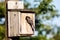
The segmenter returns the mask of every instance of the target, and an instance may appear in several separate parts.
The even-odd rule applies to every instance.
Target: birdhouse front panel
[[[14,36],[18,36],[19,30],[19,20],[20,16],[19,18],[20,12],[16,12],[8,11],[8,36],[10,37]]]
[[[35,14],[31,13],[21,13],[21,21],[20,19],[21,22],[20,27],[20,31],[19,32],[21,35],[26,34],[24,35],[34,34],[35,28]]]

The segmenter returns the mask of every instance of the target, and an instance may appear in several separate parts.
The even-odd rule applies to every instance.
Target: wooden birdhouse
[[[8,37],[14,37],[14,36],[30,36],[34,34],[34,31],[35,31],[35,13],[33,11],[30,10],[25,10],[25,9],[23,9],[24,7],[21,7],[21,5],[23,6],[23,3],[21,5],[19,5],[20,2],[18,2],[16,3],[17,4],[17,8],[15,7],[16,6],[15,3],[16,1],[12,2],[12,1],[9,1],[7,7],[9,8],[7,9],[8,18],[7,19],[8,19]],[[11,5],[11,3],[13,4]],[[20,8],[21,7],[21,8]]]

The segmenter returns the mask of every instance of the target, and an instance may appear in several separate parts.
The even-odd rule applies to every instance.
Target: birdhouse
[[[17,8],[14,7],[15,4],[15,2],[10,2],[12,1],[8,2],[8,7],[7,11],[8,19],[7,17],[8,21],[8,37],[23,36],[32,36],[34,34],[35,28],[35,13],[31,10],[26,10],[22,8],[22,10],[19,6],[19,4]],[[11,3],[14,4],[14,5],[9,4]],[[18,5],[20,2],[17,2]],[[21,3],[21,5],[22,5],[22,4]],[[10,5],[11,5],[11,6],[10,7]]]

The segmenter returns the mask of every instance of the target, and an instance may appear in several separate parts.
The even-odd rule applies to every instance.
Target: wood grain
[[[35,19],[34,14],[28,13],[22,13],[21,16],[21,30],[20,34],[33,34],[34,33],[31,28],[31,27],[27,22],[25,18],[27,17],[25,16],[28,16],[34,21],[35,20],[34,17]],[[33,23],[34,23],[35,22],[33,22]]]
[[[8,32],[9,36],[18,36],[18,32],[19,24],[19,12],[10,12],[9,10],[8,15],[8,29],[9,31]]]
[[[9,1],[7,2],[8,6],[8,9],[24,9],[24,5],[22,1]]]

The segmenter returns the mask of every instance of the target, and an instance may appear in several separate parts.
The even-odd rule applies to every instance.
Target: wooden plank
[[[6,4],[8,1],[20,1],[18,0],[5,0],[6,12],[5,19],[6,17],[5,26],[6,24],[5,31],[5,40],[16,40],[14,39],[19,40],[19,37],[14,37],[12,38],[8,37],[8,13],[7,8],[8,8]]]
[[[14,36],[18,36],[18,32],[19,26],[19,12],[13,12],[9,11],[8,14],[8,36],[10,37]]]
[[[8,9],[24,9],[24,5],[22,1],[9,1],[7,2],[8,6]]]
[[[20,19],[21,23],[20,26],[21,24],[20,29],[20,35],[28,35],[32,34],[30,35],[34,34],[34,33],[31,28],[31,26],[27,23],[26,18],[26,16],[29,16],[33,22],[34,27],[33,25],[34,28],[35,26],[35,21],[34,17],[35,19],[35,14],[29,13],[22,13],[21,16],[21,21]]]

